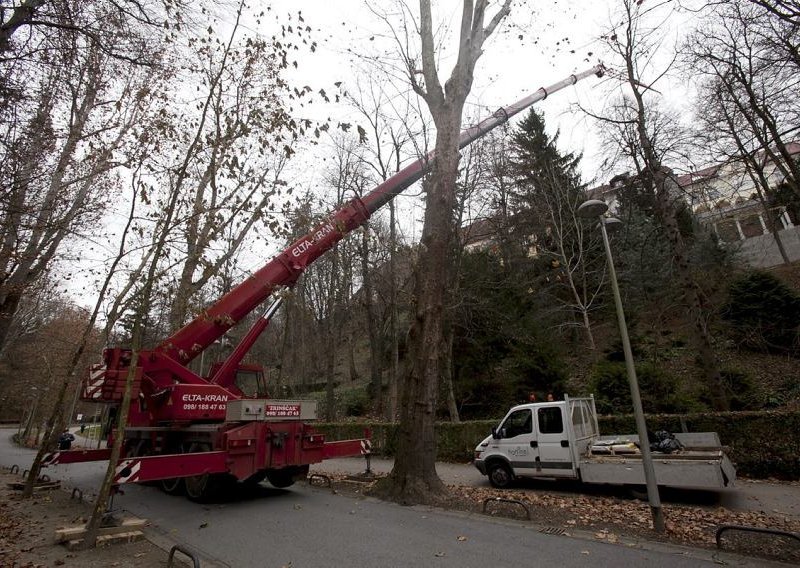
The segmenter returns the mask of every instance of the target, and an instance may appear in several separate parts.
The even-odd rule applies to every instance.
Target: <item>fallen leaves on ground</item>
[[[432,504],[443,508],[470,511],[482,511],[485,500],[491,500],[491,506],[485,513],[524,520],[526,515],[522,507],[509,501],[518,501],[529,509],[532,521],[538,525],[542,525],[590,531],[599,539],[616,544],[622,536],[657,538],[678,543],[705,547],[714,546],[716,529],[723,524],[742,525],[800,533],[800,522],[784,515],[761,512],[732,511],[721,507],[713,508],[671,503],[662,505],[667,527],[667,534],[659,536],[652,531],[652,518],[649,504],[642,501],[603,496],[585,495],[577,493],[567,495],[532,489],[500,490],[484,487],[448,485],[449,494]],[[341,480],[340,476],[329,474],[335,483]]]
[[[592,529],[598,527],[608,529],[613,527],[618,533],[652,534],[651,511],[647,502],[606,497],[579,495],[562,495],[530,490],[501,491],[492,489],[461,486],[448,486],[452,493],[462,499],[482,504],[486,499],[500,498],[520,501],[530,508],[532,519],[542,524],[559,524],[567,528],[577,528]],[[800,521],[792,520],[784,516],[771,515],[761,512],[732,511],[724,508],[708,509],[696,506],[676,504],[662,504],[669,539],[684,543],[708,546],[715,544],[715,531],[720,524],[732,524],[775,529],[800,533]],[[493,510],[502,510],[499,503]]]

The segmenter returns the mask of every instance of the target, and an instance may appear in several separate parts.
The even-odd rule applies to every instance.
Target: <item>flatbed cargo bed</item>
[[[658,485],[683,488],[716,489],[733,486],[735,482],[735,469],[725,453],[725,448],[721,446],[717,434],[712,432],[704,433],[679,433],[674,436],[684,445],[683,449],[670,453],[651,452]],[[639,485],[645,484],[644,473],[638,448],[638,436],[634,435],[624,436],[603,436],[598,438],[579,459],[580,478],[586,483],[605,483]],[[636,451],[629,451],[630,446],[634,447]],[[610,448],[608,452],[603,451],[605,447]]]

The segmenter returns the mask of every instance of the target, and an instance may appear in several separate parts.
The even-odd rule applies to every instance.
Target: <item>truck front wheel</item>
[[[514,480],[514,475],[510,468],[504,462],[493,462],[488,465],[487,474],[491,485],[496,488],[504,489],[510,487]]]

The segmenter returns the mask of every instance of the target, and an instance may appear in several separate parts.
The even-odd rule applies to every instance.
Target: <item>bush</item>
[[[344,415],[349,417],[354,416],[362,416],[366,414],[369,408],[370,399],[366,388],[358,388],[348,390],[342,393],[341,398],[341,408]]]
[[[747,410],[754,410],[762,408],[765,404],[764,398],[756,387],[752,378],[746,372],[734,370],[721,370],[721,376],[727,387],[729,394],[730,410],[734,411]]]
[[[654,364],[644,363],[636,366],[636,372],[643,406],[646,412],[685,412],[696,407],[696,403],[679,389],[676,380]],[[589,382],[589,390],[594,393],[598,412],[602,414],[623,413],[630,412],[632,405],[629,383],[625,364],[613,361],[600,361],[593,369]]]
[[[761,351],[800,354],[800,297],[774,276],[765,272],[753,271],[733,282],[729,288],[728,299],[723,309],[723,318],[729,323],[731,337],[741,346]]]

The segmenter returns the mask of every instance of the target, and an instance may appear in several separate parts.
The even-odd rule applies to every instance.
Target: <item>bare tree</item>
[[[60,60],[42,77],[37,87],[38,95],[28,118],[6,122],[2,150],[5,167],[0,183],[0,192],[4,197],[0,212],[0,350],[7,340],[9,327],[25,289],[40,276],[59,253],[63,242],[75,232],[86,231],[99,219],[105,203],[112,192],[114,180],[109,174],[120,165],[119,156],[125,155],[131,129],[138,123],[148,95],[142,73],[131,73],[119,80],[119,67],[91,45],[76,45],[72,36],[66,36]],[[25,111],[20,107],[18,114],[25,117]]]
[[[719,6],[690,37],[686,47],[688,63],[702,78],[699,102],[702,107],[700,140],[716,154],[716,158],[729,167],[743,169],[751,179],[764,211],[767,225],[786,264],[789,260],[781,239],[779,222],[774,212],[776,188],[782,183],[800,199],[800,166],[789,148],[800,127],[800,114],[795,103],[795,94],[800,86],[800,65],[792,64],[785,44],[775,39],[775,28],[786,24],[775,13],[765,9],[760,3],[741,0],[726,2]]]
[[[398,343],[398,319],[397,294],[398,280],[396,267],[397,235],[396,204],[393,199],[389,204],[388,274],[388,304],[385,330],[379,330],[370,257],[369,237],[376,222],[372,220],[365,224],[362,236],[362,274],[363,298],[368,335],[370,339],[370,382],[376,410],[380,411],[382,403],[382,383],[384,336],[388,342],[389,346],[387,405],[383,408],[385,417],[393,421],[397,413],[397,382],[399,362]],[[352,105],[356,108],[366,123],[366,143],[362,149],[362,159],[367,170],[380,181],[384,181],[400,169],[413,126],[410,105],[402,103],[399,107],[387,90],[385,82],[368,79],[365,84],[360,83],[355,92],[348,95]],[[395,116],[386,109],[393,109]]]
[[[32,497],[36,480],[39,476],[45,455],[55,449],[60,434],[66,425],[68,426],[72,417],[64,414],[67,394],[71,389],[76,387],[76,370],[81,368],[86,352],[92,347],[92,341],[97,335],[96,323],[112,281],[116,275],[117,268],[126,253],[128,234],[132,225],[136,209],[136,189],[134,185],[129,216],[123,229],[117,254],[112,260],[98,294],[91,313],[85,321],[68,363],[61,373],[61,378],[53,405],[47,420],[45,433],[42,442],[30,468],[23,493],[23,497],[28,498]],[[105,325],[110,326],[116,322],[109,322]]]
[[[444,487],[435,470],[436,444],[434,429],[439,381],[444,369],[446,330],[445,310],[448,302],[447,286],[450,282],[455,238],[454,210],[456,203],[456,180],[458,172],[458,140],[464,103],[472,87],[475,66],[482,52],[484,43],[510,11],[510,0],[505,1],[486,23],[487,0],[464,0],[458,37],[458,53],[456,62],[444,86],[439,79],[431,4],[428,0],[420,0],[419,24],[420,48],[418,55],[407,51],[405,41],[400,43],[408,79],[414,90],[426,103],[436,127],[436,158],[429,178],[425,181],[426,207],[420,247],[422,251],[416,271],[414,289],[415,306],[409,336],[410,362],[403,384],[398,447],[394,467],[381,489],[387,496],[402,502],[422,502],[443,491]]]
[[[154,232],[153,245],[147,270],[142,274],[141,282],[132,322],[132,333],[130,345],[131,353],[130,367],[126,376],[123,396],[117,414],[115,427],[117,432],[125,432],[130,408],[132,387],[137,373],[137,366],[141,350],[144,344],[145,324],[153,299],[153,292],[157,285],[160,274],[159,265],[167,248],[170,231],[176,214],[179,192],[172,192],[164,204],[159,221]],[[94,504],[92,513],[86,526],[83,548],[95,547],[100,526],[105,513],[111,493],[116,469],[121,453],[124,436],[118,434],[114,439],[109,457],[109,464]],[[186,177],[189,164],[186,160],[178,168],[174,175],[180,178]],[[143,187],[138,183],[136,192],[141,194]],[[194,144],[200,144],[200,135],[193,140]]]
[[[149,28],[150,33],[179,28],[186,3],[182,0],[102,0],[90,3],[73,0],[20,0],[0,8],[0,58],[26,58],[37,50],[31,45],[37,35],[46,37],[50,34],[69,34],[92,43],[107,56],[130,62],[151,64],[156,62],[148,58],[154,46],[153,35],[146,39],[141,32]],[[109,24],[120,29],[123,33],[116,37],[108,34]],[[94,17],[84,18],[87,12],[92,13]]]
[[[699,363],[715,409],[728,410],[728,398],[713,345],[709,324],[710,308],[702,288],[694,278],[690,263],[689,248],[679,228],[678,219],[681,208],[686,206],[682,192],[671,170],[664,165],[663,158],[681,146],[668,126],[675,123],[658,112],[650,98],[657,96],[654,85],[667,71],[654,71],[652,53],[657,50],[662,40],[657,28],[648,28],[645,19],[651,9],[634,0],[620,0],[622,23],[620,29],[612,30],[607,36],[608,45],[624,68],[620,76],[631,96],[622,100],[609,115],[601,119],[605,128],[611,127],[617,134],[617,145],[620,151],[636,169],[638,181],[649,195],[653,196],[654,211],[663,227],[670,245],[675,268],[674,273],[683,295],[687,319],[691,328]]]

